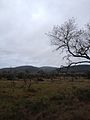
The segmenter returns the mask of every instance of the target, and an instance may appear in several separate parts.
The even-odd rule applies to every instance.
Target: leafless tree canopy
[[[65,23],[60,26],[56,25],[58,26],[54,26],[52,32],[49,32],[48,35],[51,39],[51,44],[56,46],[56,50],[61,50],[62,52],[66,52],[66,56],[65,56],[69,61],[69,65],[80,63],[82,63],[86,62],[90,63],[90,24],[87,24],[83,29],[79,29],[79,26],[78,28],[76,22],[75,24],[75,19],[69,19],[69,20],[65,22]],[[83,58],[87,59],[85,61],[73,62],[70,61],[72,60],[71,57]]]

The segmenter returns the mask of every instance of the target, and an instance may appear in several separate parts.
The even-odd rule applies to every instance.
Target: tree
[[[64,51],[65,56],[63,57],[67,59],[69,64],[68,66],[70,66],[74,64],[85,63],[90,63],[90,24],[88,24],[83,28],[85,29],[80,29],[77,25],[74,18],[73,18],[71,19],[70,19],[60,26],[56,25],[58,26],[54,26],[52,31],[48,33],[48,35],[51,39],[51,45],[55,45],[56,46],[56,50],[60,50],[62,54]],[[74,58],[82,58],[82,60],[80,61],[78,60],[79,61],[74,60],[76,61],[72,61],[73,59]]]

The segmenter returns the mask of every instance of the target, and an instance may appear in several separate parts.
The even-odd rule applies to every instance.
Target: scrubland
[[[60,80],[46,81],[32,82],[31,87],[29,88],[22,87],[23,85],[23,81],[15,81],[15,85],[13,89],[12,86],[12,82],[8,80],[0,80],[0,120],[90,120],[90,80],[84,79],[83,80],[79,79],[80,80],[73,80],[75,81],[67,80]]]

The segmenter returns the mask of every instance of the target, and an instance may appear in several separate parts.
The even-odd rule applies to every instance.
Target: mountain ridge
[[[7,71],[7,72],[10,71],[17,72],[15,71],[20,72],[29,72],[35,74],[41,71],[45,72],[46,73],[50,73],[55,72],[60,70],[59,67],[46,66],[38,67],[26,65],[24,66],[19,66],[8,68],[10,67],[5,68],[1,68],[0,71],[0,72]],[[72,66],[69,68],[69,72],[78,72],[82,73],[89,72],[90,70],[90,65],[78,65],[76,66]],[[65,66],[61,68],[61,72],[66,72],[66,66]]]

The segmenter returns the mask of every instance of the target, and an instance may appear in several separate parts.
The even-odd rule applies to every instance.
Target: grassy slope
[[[20,86],[22,86],[22,82],[16,82],[16,87],[14,91],[11,88],[11,82],[7,81],[0,81],[0,120],[51,120],[90,120],[90,81],[84,80],[85,81],[72,82],[68,81],[52,82],[47,82],[33,83],[30,89],[25,89]]]

